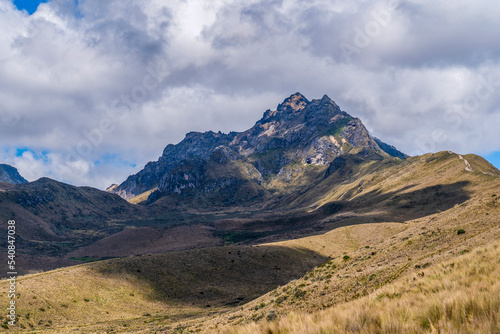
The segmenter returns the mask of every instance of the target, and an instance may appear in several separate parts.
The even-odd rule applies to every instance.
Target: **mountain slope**
[[[373,161],[332,171],[318,190],[318,194],[302,195],[315,220],[306,220],[306,226],[319,229],[302,229],[295,234],[284,232],[258,240],[255,247],[235,246],[115,259],[28,276],[20,280],[21,298],[31,301],[20,309],[20,323],[40,329],[46,328],[59,332],[162,332],[166,333],[224,331],[237,333],[312,332],[319,326],[326,332],[342,326],[358,326],[366,332],[387,331],[391,328],[396,332],[430,332],[433,327],[461,324],[474,331],[485,332],[499,312],[494,299],[488,305],[486,297],[498,287],[490,284],[497,270],[495,245],[500,239],[500,172],[478,156],[441,152],[410,158],[404,161],[393,160]],[[248,228],[253,231],[262,231],[267,228],[289,228],[295,221],[243,221],[236,219],[211,222],[214,228]],[[460,312],[446,313],[448,306],[475,312],[462,317]],[[410,300],[414,301],[406,315],[399,312]],[[460,289],[477,298],[464,299]],[[337,173],[344,175],[344,182],[336,183]],[[429,318],[436,306],[440,317]],[[454,299],[449,303],[442,297],[451,293]],[[341,332],[358,327],[340,327]],[[299,312],[298,316],[288,317],[289,312]]]
[[[498,319],[500,312],[500,286],[498,278],[500,274],[500,241],[495,239],[492,243],[471,249],[466,247],[452,258],[421,270],[414,270],[391,283],[359,299],[338,304],[330,308],[310,313],[300,312],[287,315],[275,322],[254,324],[238,327],[227,327],[213,333],[291,333],[295,334],[330,333],[387,333],[391,332],[406,333],[500,333],[500,323]]]
[[[324,166],[323,174],[317,175],[317,180],[303,179],[304,187],[294,184],[289,193],[275,195],[267,203],[264,209],[252,209],[236,210],[232,208],[211,213],[196,213],[188,215],[190,208],[183,212],[170,211],[162,220],[142,220],[140,227],[121,231],[71,253],[73,257],[123,256],[226,244],[252,244],[293,239],[325,232],[339,227],[367,223],[402,222],[432,215],[439,211],[445,211],[462,204],[480,191],[488,181],[484,178],[498,178],[499,172],[480,157],[472,155],[461,156],[448,151],[405,159],[364,160],[356,156],[343,156],[340,163],[335,160],[329,167]],[[164,212],[164,207],[155,204],[144,207],[148,211],[155,209]],[[178,219],[176,227],[162,227],[174,219]],[[464,159],[473,168],[473,172],[467,171]],[[171,201],[170,206],[175,208],[176,203]],[[284,206],[280,201],[290,203]]]
[[[144,214],[141,207],[135,207],[116,195],[88,187],[75,187],[46,178],[42,178],[34,182],[15,184],[0,183],[0,219],[5,222],[9,220],[14,220],[18,222],[16,231],[17,237],[16,243],[22,255],[19,260],[24,266],[20,266],[22,272],[32,269],[45,269],[76,263],[61,258],[66,253],[124,229],[130,220],[142,218]]]
[[[149,322],[162,322],[171,323],[184,318],[204,316],[207,312],[226,310],[245,303],[276,287],[300,276],[326,259],[311,251],[269,246],[271,247],[224,247],[115,259],[26,276],[18,279],[18,290],[21,295],[17,310],[19,317],[17,326],[25,329],[52,330],[62,333],[80,331],[84,333],[107,332],[116,327],[124,329],[131,325],[148,327]],[[8,302],[7,298],[1,298],[0,305]],[[2,281],[0,286],[5,287],[8,282]]]
[[[4,164],[0,164],[0,182],[4,182],[8,183],[15,184],[27,183],[28,181],[22,177],[19,173],[17,169],[9,165]]]
[[[23,270],[45,270],[98,259],[233,244],[253,244],[291,239],[324,232],[343,226],[364,223],[401,222],[431,215],[438,211],[445,211],[466,201],[481,188],[485,178],[496,178],[499,172],[480,157],[469,155],[463,156],[447,152],[442,152],[402,160],[395,158],[373,160],[350,154],[340,156],[328,165],[305,171],[300,177],[292,178],[280,191],[264,189],[269,197],[264,207],[236,209],[232,207],[212,212],[198,212],[196,206],[186,206],[186,202],[177,207],[177,202],[162,202],[167,196],[148,206],[130,204],[118,196],[87,187],[74,187],[47,179],[20,185],[2,184],[0,194],[0,216],[4,221],[15,219],[20,222],[18,229],[18,244],[22,254]],[[221,199],[233,200],[238,191],[228,187],[204,195],[206,201],[224,204]],[[216,180],[218,171],[224,177],[230,176],[230,170],[208,169],[210,177]],[[216,163],[209,159],[207,165]],[[190,197],[179,196],[180,200]]]
[[[168,145],[158,161],[148,163],[142,171],[129,177],[126,181],[110,190],[126,199],[132,198],[157,188],[148,198],[148,203],[152,203],[165,196],[199,197],[203,201],[209,201],[216,205],[230,206],[239,203],[262,203],[272,197],[273,192],[281,190],[280,184],[300,175],[307,169],[313,169],[319,172],[336,158],[346,154],[356,155],[364,159],[381,160],[392,156],[403,159],[407,156],[370,135],[359,119],[355,118],[344,112],[326,94],[322,99],[309,101],[299,93],[295,93],[278,106],[276,111],[267,110],[262,118],[249,130],[240,133],[232,132],[228,134],[209,132],[204,133],[190,132],[178,145]]]
[[[243,310],[235,310],[203,324],[202,332],[217,325],[217,332],[230,333],[272,333],[288,332],[295,333],[338,332],[407,332],[426,333],[439,328],[446,332],[455,332],[467,327],[467,332],[496,332],[500,310],[497,297],[491,298],[491,291],[499,290],[494,278],[499,268],[495,260],[500,240],[500,173],[481,158],[473,155],[462,156],[445,152],[417,157],[421,161],[409,161],[414,167],[421,166],[410,171],[406,167],[397,172],[398,167],[388,168],[380,184],[390,186],[382,194],[414,174],[428,173],[420,187],[433,194],[435,188],[429,186],[431,182],[462,183],[468,198],[446,208],[431,206],[435,211],[403,222],[404,228],[380,242],[349,237],[359,235],[359,229],[372,236],[371,225],[354,225],[352,220],[345,229],[345,239],[341,245],[342,254],[338,250],[339,241],[334,238],[331,232],[294,240],[289,240],[270,244],[285,247],[301,247],[313,250],[332,259],[304,276],[246,305]],[[365,210],[351,212],[338,214],[338,218],[348,220],[357,216],[358,221],[371,221]],[[395,204],[390,200],[370,209],[390,219],[398,216],[385,211]],[[453,203],[453,192],[444,192],[433,198],[438,201]],[[406,209],[414,205],[415,196],[406,198],[397,195]],[[237,324],[260,320],[260,324],[233,328]],[[276,323],[265,323],[271,313],[272,319],[284,317]],[[301,312],[298,316],[286,316],[291,312]],[[474,171],[465,170],[468,165],[475,166]],[[388,223],[382,222],[375,225],[389,227]],[[198,322],[189,328],[200,328]],[[468,252],[476,255],[463,258]],[[402,305],[407,312],[401,313]]]

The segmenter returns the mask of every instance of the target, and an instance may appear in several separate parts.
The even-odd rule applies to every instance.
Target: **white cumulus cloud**
[[[90,185],[102,188],[122,181],[149,161],[157,159],[167,144],[179,142],[188,131],[240,131],[252,126],[267,108],[273,108],[290,94],[300,91],[311,99],[327,94],[349,113],[361,118],[374,135],[410,154],[449,149],[464,153],[486,153],[500,150],[500,133],[497,129],[500,119],[500,46],[497,42],[499,2],[491,0],[476,2],[464,0],[434,2],[427,0],[328,1],[324,0],[183,1],[135,0],[83,1],[53,0],[41,5],[33,15],[18,11],[9,0],[0,0],[0,138],[3,150],[3,162],[13,164],[29,181],[44,176],[79,185]],[[27,149],[20,155],[18,148]]]

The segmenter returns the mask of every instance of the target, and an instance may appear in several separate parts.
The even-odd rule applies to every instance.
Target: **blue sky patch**
[[[496,152],[494,152],[490,154],[486,155],[483,155],[483,157],[496,167],[496,168],[500,170],[500,151]]]
[[[25,152],[30,152],[36,160],[42,160],[46,165],[49,161],[48,155],[50,152],[46,150],[43,150],[39,152],[37,152],[26,147],[19,147],[21,148],[16,148],[16,157],[22,157]]]
[[[14,0],[13,2],[16,7],[20,10],[26,10],[30,15],[34,13],[37,9],[39,5],[39,4],[48,2],[46,1],[48,0]]]
[[[23,154],[24,153],[31,150],[27,149],[29,148],[22,147],[24,148],[17,148],[16,151],[16,157],[21,157]]]
[[[132,162],[125,160],[124,160],[118,155],[120,154],[112,153],[106,153],[98,159],[97,159],[92,162],[96,165],[103,164],[111,164],[116,166],[129,167],[135,168],[138,165],[134,162]]]

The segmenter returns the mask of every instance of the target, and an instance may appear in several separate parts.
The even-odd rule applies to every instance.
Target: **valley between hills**
[[[60,333],[263,333],[494,333],[500,331],[500,280],[500,172],[480,156],[445,151],[410,157],[369,134],[360,120],[341,110],[329,97],[310,101],[296,92],[273,111],[269,110],[250,130],[238,133],[189,133],[181,143],[167,146],[161,157],[119,185],[113,185],[106,192],[88,187],[76,187],[45,178],[28,183],[9,169],[10,177],[0,184],[0,218],[17,220],[18,227],[19,266],[24,271],[18,280],[18,329],[8,331]],[[2,292],[5,296],[8,282],[1,280]],[[7,298],[1,298],[5,310]]]

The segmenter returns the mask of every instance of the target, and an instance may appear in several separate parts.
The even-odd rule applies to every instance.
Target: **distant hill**
[[[31,269],[48,269],[76,263],[59,258],[69,251],[96,241],[108,235],[122,230],[127,221],[143,217],[140,207],[135,207],[116,195],[88,187],[76,187],[46,178],[42,178],[34,182],[17,184],[0,183],[0,219],[5,222],[9,220],[16,220],[17,246],[23,255],[19,256],[19,261],[24,263],[20,268],[21,273]]]
[[[4,182],[14,184],[27,183],[28,181],[21,176],[16,168],[6,164],[0,164],[0,182]]]

